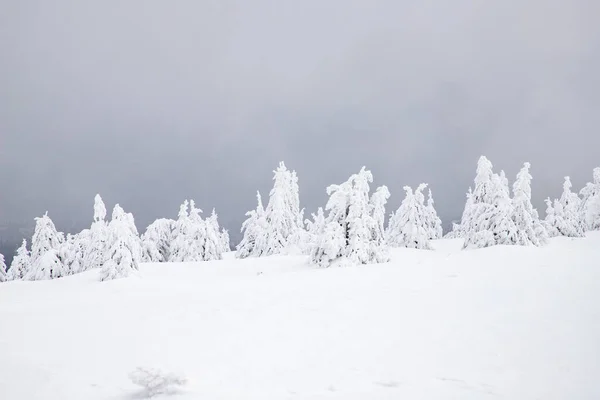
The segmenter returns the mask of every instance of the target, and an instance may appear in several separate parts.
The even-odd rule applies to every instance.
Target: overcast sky
[[[592,168],[600,164],[600,1],[596,0],[435,0],[309,0],[295,1],[239,0],[18,1],[0,0],[0,220],[32,219],[47,210],[63,230],[74,220],[80,228],[91,223],[94,194],[100,193],[110,208],[117,202],[133,213],[141,230],[156,217],[175,217],[182,200],[193,197],[207,213],[214,207],[229,227],[237,231],[246,211],[255,207],[255,190],[268,194],[273,170],[281,159],[298,172],[302,205],[310,212],[326,202],[325,186],[345,180],[364,165],[371,169],[377,182],[391,188],[390,212],[402,202],[402,186],[430,182],[439,212],[445,223],[461,215],[467,188],[472,184],[479,155],[488,155],[497,170],[504,169],[512,180],[524,161],[532,162],[534,204],[544,211],[542,198],[560,195],[564,175],[570,175],[577,189],[591,179]]]

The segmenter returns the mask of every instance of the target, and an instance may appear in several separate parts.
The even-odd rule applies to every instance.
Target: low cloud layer
[[[110,206],[117,202],[136,216],[140,230],[157,217],[174,217],[183,198],[194,198],[207,213],[215,206],[223,221],[236,231],[246,210],[255,207],[255,190],[268,194],[273,170],[281,159],[299,174],[302,204],[311,212],[326,201],[325,186],[342,181],[365,165],[373,171],[377,183],[390,186],[390,211],[400,205],[403,185],[430,182],[439,212],[446,224],[461,214],[467,188],[472,184],[477,158],[484,153],[512,179],[524,161],[532,162],[534,203],[543,211],[543,197],[560,195],[563,176],[570,175],[577,189],[591,179],[592,168],[600,164],[600,80],[596,77],[600,67],[600,5],[597,1],[511,0],[501,2],[459,1],[270,1],[163,1],[53,2],[3,0],[0,18],[0,220],[29,220],[47,210],[63,229],[91,223],[93,196],[99,191]]]

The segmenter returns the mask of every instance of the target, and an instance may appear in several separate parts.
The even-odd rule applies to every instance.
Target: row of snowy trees
[[[211,216],[204,220],[200,216],[202,211],[196,207],[194,201],[185,201],[181,207],[177,220],[160,219],[151,224],[140,238],[132,213],[126,213],[118,204],[114,207],[111,220],[106,220],[106,207],[100,196],[96,195],[94,206],[94,218],[90,228],[74,235],[58,232],[53,222],[47,214],[36,219],[36,224],[29,251],[25,238],[17,251],[10,268],[7,273],[4,257],[0,254],[0,281],[13,280],[43,280],[57,278],[93,269],[100,269],[100,280],[108,280],[128,276],[139,268],[140,262],[188,262],[221,259],[223,253],[229,251],[229,237],[226,230],[220,230],[217,216],[214,210]]]
[[[267,256],[277,254],[302,253],[308,255],[312,263],[320,266],[377,263],[389,261],[389,247],[431,249],[430,240],[442,238],[442,223],[436,212],[430,189],[426,201],[424,192],[428,184],[421,184],[415,189],[404,187],[405,197],[398,209],[390,215],[389,222],[385,226],[386,206],[390,193],[386,186],[379,187],[371,194],[369,189],[374,177],[364,167],[342,184],[328,186],[329,199],[324,209],[320,207],[310,220],[303,221],[304,210],[300,208],[298,179],[295,171],[288,170],[282,161],[274,173],[274,181],[267,206],[263,205],[261,195],[257,193],[257,208],[246,214],[247,219],[242,226],[243,238],[237,247],[236,258]],[[0,281],[16,279],[35,280],[56,278],[92,269],[100,269],[102,281],[127,276],[137,269],[140,262],[190,262],[218,260],[230,249],[229,236],[226,230],[220,229],[216,212],[204,220],[194,201],[186,201],[181,205],[177,220],[160,218],[148,226],[143,235],[139,235],[132,216],[116,204],[110,222],[106,220],[106,207],[98,194],[94,206],[94,218],[90,228],[74,235],[58,232],[48,215],[37,218],[30,251],[24,239],[7,274],[4,257],[0,254]],[[504,172],[494,173],[492,163],[483,155],[478,162],[473,189],[469,188],[460,224],[455,224],[447,237],[464,239],[464,248],[476,248],[497,245],[543,245],[552,236],[582,237],[586,230],[600,230],[600,168],[594,169],[593,178],[578,194],[572,192],[570,179],[566,176],[561,199],[547,200],[546,218],[542,221],[531,202],[531,184],[530,163],[525,163],[512,186],[512,194]]]
[[[304,211],[299,207],[298,185],[295,171],[289,171],[282,162],[274,174],[274,186],[271,191],[267,208],[263,206],[261,195],[257,195],[258,207],[246,214],[248,218],[242,225],[243,239],[237,247],[236,257],[241,258],[301,252],[310,256],[311,263],[321,266],[389,262],[388,246],[419,248],[430,248],[430,240],[442,237],[442,224],[435,210],[431,190],[426,205],[423,191],[428,185],[421,184],[414,193],[411,188],[405,186],[406,196],[401,206],[391,217],[389,227],[385,228],[385,206],[390,196],[387,186],[381,186],[370,195],[370,185],[373,181],[372,173],[364,168],[341,184],[328,186],[327,193],[330,197],[324,209],[320,207],[310,220],[302,221]]]
[[[593,170],[593,182],[587,184],[581,191],[581,196],[571,191],[572,185],[569,177],[565,177],[561,198],[553,201],[546,199],[547,208],[545,220],[541,220],[537,211],[531,204],[531,183],[530,164],[526,162],[518,174],[512,188],[512,199],[508,182],[503,170],[498,174],[494,173],[492,163],[483,155],[479,160],[476,173],[474,189],[469,188],[467,199],[460,224],[454,224],[453,229],[446,237],[453,238],[464,238],[464,248],[477,248],[495,245],[532,245],[539,246],[545,244],[550,237],[560,236],[575,237],[584,237],[586,230],[600,230],[600,167]]]

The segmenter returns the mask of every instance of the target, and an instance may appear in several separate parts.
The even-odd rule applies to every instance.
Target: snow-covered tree
[[[30,253],[27,248],[27,243],[26,239],[23,239],[22,244],[17,250],[10,267],[8,271],[8,280],[22,280],[26,275],[29,270],[31,270],[31,262]]]
[[[581,198],[581,211],[585,224],[586,230],[600,230],[600,167],[598,167],[593,170],[593,181],[587,184],[580,192]]]
[[[503,173],[494,175],[492,163],[483,155],[478,162],[477,172],[475,180],[475,188],[472,194],[472,202],[466,216],[466,221],[461,222],[465,240],[463,248],[477,248],[500,245],[516,244],[517,229],[512,219],[513,209],[507,180]]]
[[[376,259],[380,256],[381,260],[377,260],[377,262],[385,262],[389,260],[389,252],[380,250],[383,248],[385,249],[387,245],[384,223],[385,223],[385,207],[390,196],[389,189],[385,186],[380,186],[372,195],[370,201],[371,215],[372,219],[370,228],[371,232],[371,245],[373,249],[371,252],[370,259]]]
[[[178,214],[178,218],[174,224],[172,235],[172,240],[170,248],[169,262],[185,262],[187,258],[188,248],[188,239],[191,229],[191,223],[189,213],[189,203],[186,199],[181,206]]]
[[[101,267],[107,259],[107,256],[109,236],[108,225],[106,221],[106,208],[101,196],[97,194],[95,197],[93,221],[85,245],[85,254],[82,266],[82,270],[87,270]]]
[[[31,254],[32,262],[34,262],[48,251],[52,249],[57,250],[59,249],[64,240],[63,234],[57,231],[54,224],[46,212],[42,217],[35,218],[36,224],[32,240],[32,247]]]
[[[220,255],[216,258],[212,257],[208,257],[207,259],[221,259],[223,253],[230,251],[230,241],[228,231],[225,229],[220,227],[218,220],[218,216],[214,208],[210,217],[206,221],[212,231],[210,235],[214,235],[214,239],[216,243],[216,247],[217,251]]]
[[[577,194],[571,191],[572,184],[569,177],[565,177],[563,188],[563,192],[559,200],[555,200],[552,208],[548,207],[545,225],[551,236],[556,236],[558,235],[570,237],[581,237],[585,236],[585,225],[581,211],[581,200]]]
[[[44,253],[33,262],[31,268],[27,273],[24,279],[27,280],[46,280],[58,278],[68,275],[68,273],[59,257],[58,250],[54,249],[50,249]]]
[[[544,227],[539,220],[539,217],[531,202],[531,183],[532,177],[529,171],[530,167],[530,163],[526,162],[518,174],[513,185],[513,201],[512,220],[516,227],[516,244],[521,245],[532,245],[539,246],[547,242],[548,235]]]
[[[254,211],[247,213],[248,219],[242,227],[244,236],[236,254],[239,259],[251,256],[265,256],[287,252],[292,248],[302,247],[301,241],[305,240],[304,227],[302,221],[303,210],[300,210],[298,181],[295,171],[289,171],[282,161],[279,166],[274,172],[274,184],[266,208],[262,209],[262,204]]]
[[[372,211],[374,207],[369,198],[369,185],[373,180],[372,173],[363,167],[359,173],[351,176],[349,180],[339,185],[332,185],[327,188],[327,192],[330,197],[326,207],[328,214],[325,220],[325,225],[322,233],[311,250],[311,262],[320,266],[326,267],[333,264],[346,265],[353,265],[384,262],[389,261],[388,250],[386,244],[377,244],[373,239],[373,227],[377,226]]]
[[[113,208],[112,218],[108,228],[108,249],[106,261],[103,263],[100,275],[100,280],[103,281],[126,277],[139,269],[139,264],[141,261],[141,245],[133,219],[133,215],[125,213],[123,209],[118,204]]]
[[[142,259],[145,262],[165,262],[169,260],[171,243],[173,235],[173,230],[176,222],[171,219],[162,218],[156,220],[148,226],[145,232],[141,237],[143,254]]]
[[[54,224],[46,212],[44,216],[36,218],[36,224],[32,240],[31,260],[32,266],[27,272],[25,279],[30,280],[42,280],[58,278],[68,275],[68,271],[63,264],[58,252],[64,240],[63,234],[57,231]]]
[[[434,202],[431,189],[429,189],[426,210],[426,224],[429,229],[429,240],[441,239],[443,235],[442,222],[438,215],[436,210],[434,206]]]
[[[59,256],[63,263],[68,274],[75,274],[86,270],[84,263],[87,248],[89,244],[90,234],[90,230],[87,229],[75,235],[68,234],[66,240],[59,249]]]
[[[219,230],[218,218],[214,208],[213,210],[211,216],[206,219],[205,223],[204,252],[203,259],[207,261],[216,260],[222,260],[222,253],[225,252],[223,239]]]
[[[387,241],[390,246],[395,247],[403,247],[421,249],[431,249],[430,241],[430,227],[427,220],[428,214],[427,207],[423,204],[424,198],[422,191],[426,188],[427,184],[422,184],[414,191],[408,186],[403,187],[406,193],[405,197],[398,210],[390,216],[387,233]]]
[[[0,253],[0,282],[4,282],[8,280],[9,280],[9,278],[7,272],[7,267],[5,261],[4,255]]]
[[[314,247],[321,236],[324,230],[325,226],[325,215],[322,207],[318,207],[317,214],[312,213],[312,220],[306,219],[305,224],[307,228],[307,234],[306,238],[305,245],[308,251]]]
[[[259,192],[257,192],[257,208],[246,213],[247,218],[242,225],[241,232],[243,233],[243,237],[237,247],[236,257],[239,258],[256,257],[261,256],[265,247],[265,242],[267,226],[267,223],[264,216],[265,212],[262,202],[261,196]]]

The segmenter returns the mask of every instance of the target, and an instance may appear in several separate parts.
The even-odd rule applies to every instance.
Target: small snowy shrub
[[[135,384],[143,388],[143,395],[148,398],[151,398],[160,394],[171,394],[176,393],[178,389],[187,384],[187,378],[171,373],[166,373],[163,371],[153,368],[145,368],[139,367],[134,371],[129,374],[130,380]]]

